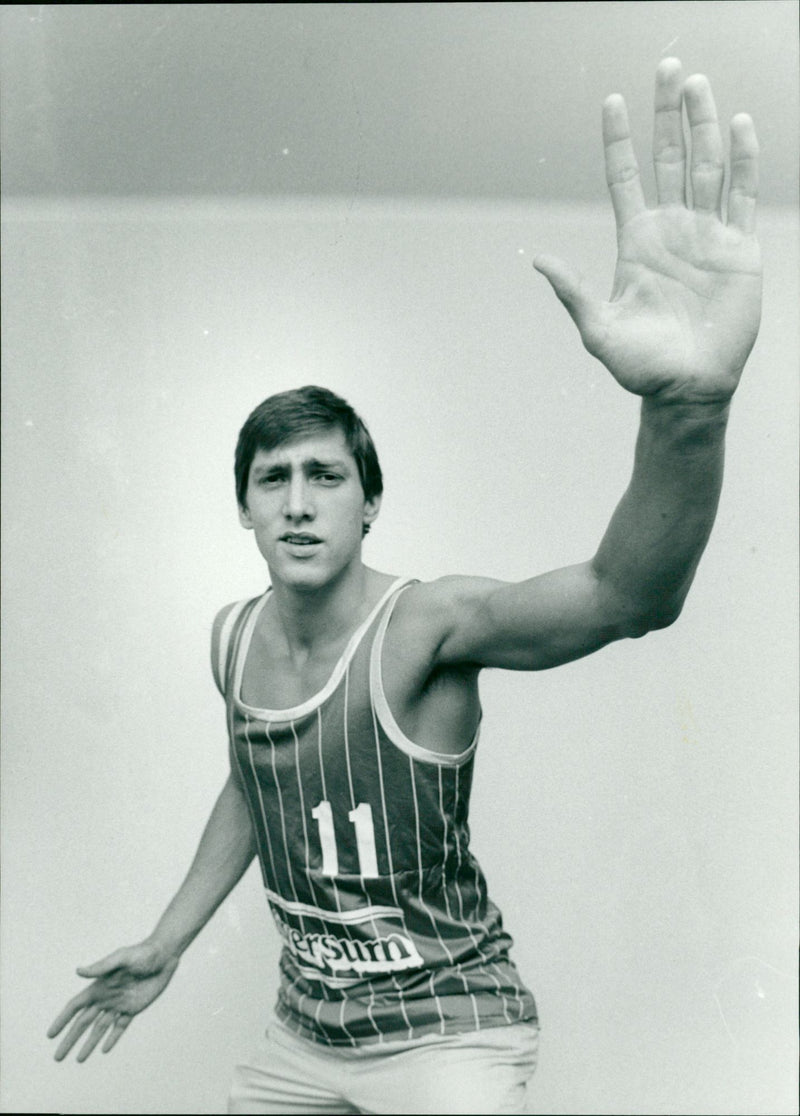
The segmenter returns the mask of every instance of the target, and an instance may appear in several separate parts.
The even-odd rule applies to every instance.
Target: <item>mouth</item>
[[[280,537],[280,541],[287,543],[294,546],[310,546],[318,544],[322,541],[318,536],[306,533],[286,533]]]

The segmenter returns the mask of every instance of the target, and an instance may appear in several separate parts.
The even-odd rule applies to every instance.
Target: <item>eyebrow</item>
[[[341,471],[348,471],[348,464],[344,459],[334,459],[326,462],[315,458],[307,458],[300,463],[300,467],[305,471],[337,469]],[[262,464],[254,465],[252,471],[254,476],[260,476],[272,473],[289,471],[293,465],[288,462],[276,462],[272,464]]]

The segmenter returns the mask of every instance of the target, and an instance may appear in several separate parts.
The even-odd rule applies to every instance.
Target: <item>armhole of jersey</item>
[[[230,673],[230,663],[231,637],[237,621],[248,602],[244,600],[232,604],[222,609],[215,618],[212,630],[211,647],[211,666],[215,683],[222,696],[226,697],[227,686]]]
[[[404,734],[391,711],[384,690],[382,678],[382,654],[385,635],[395,606],[400,595],[409,586],[406,584],[400,588],[388,603],[377,629],[370,656],[370,691],[377,719],[386,735],[393,744],[412,758],[425,762],[451,767],[460,766],[469,759],[477,747],[480,730],[480,724],[476,729],[473,739],[467,748],[458,753],[442,753],[417,744]]]

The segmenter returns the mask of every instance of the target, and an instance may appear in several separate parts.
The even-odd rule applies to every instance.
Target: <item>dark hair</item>
[[[328,389],[310,385],[270,396],[255,408],[242,426],[237,442],[234,467],[237,499],[240,507],[245,508],[250,468],[254,456],[259,449],[267,452],[289,441],[321,430],[340,429],[356,462],[365,498],[369,501],[383,492],[382,474],[374,444],[365,424],[346,401]]]

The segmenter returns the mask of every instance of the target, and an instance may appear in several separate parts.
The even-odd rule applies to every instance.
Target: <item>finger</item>
[[[730,176],[727,218],[729,224],[748,234],[753,232],[755,227],[756,203],[758,191],[758,163],[759,147],[754,125],[751,117],[745,114],[739,114],[731,120],[730,135],[731,135]]]
[[[685,148],[682,112],[681,64],[678,59],[670,58],[662,61],[656,72],[653,153],[658,202],[662,205],[685,205]]]
[[[110,1051],[127,1028],[131,1021],[132,1017],[123,1015],[117,1018],[112,1029],[109,1033],[101,1049],[102,1054]]]
[[[76,1060],[83,1063],[91,1054],[110,1027],[114,1020],[114,1014],[108,1010],[100,1013],[94,1024],[86,1041],[79,1052]]]
[[[101,1012],[101,1007],[94,1006],[86,1009],[75,1021],[59,1045],[54,1056],[56,1061],[61,1061],[68,1053]]]
[[[584,339],[592,332],[597,320],[597,302],[583,278],[575,272],[563,261],[556,257],[547,255],[537,255],[532,264],[550,283],[554,291],[578,327]]]
[[[618,229],[646,208],[640,177],[638,164],[631,139],[626,106],[622,97],[616,94],[608,97],[603,106],[603,137],[605,156],[606,178],[612,201]]]
[[[51,1038],[56,1036],[73,1017],[91,1002],[92,996],[91,989],[86,989],[71,999],[50,1026],[47,1032],[47,1036]]]
[[[709,82],[703,75],[695,75],[686,80],[684,87],[684,97],[691,137],[690,177],[695,210],[720,213],[724,173],[724,152],[715,103]]]

